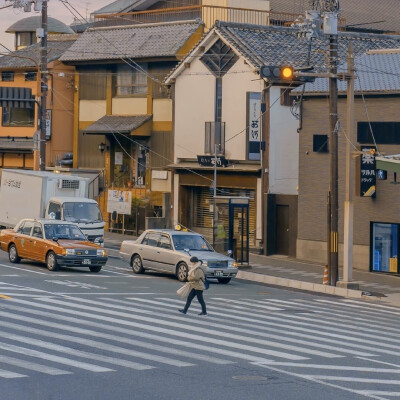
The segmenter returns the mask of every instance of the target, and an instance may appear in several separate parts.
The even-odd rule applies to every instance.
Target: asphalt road
[[[187,316],[177,312],[184,302],[174,293],[181,285],[174,278],[160,274],[133,275],[128,265],[112,257],[105,268],[98,274],[79,269],[50,272],[43,266],[25,261],[18,265],[9,264],[6,253],[0,252],[0,400],[188,400],[242,400],[283,400],[389,399],[400,398],[400,355],[399,346],[400,310],[392,307],[325,296],[318,296],[236,280],[227,285],[212,284],[205,295],[209,316],[197,316],[200,308],[195,299]]]

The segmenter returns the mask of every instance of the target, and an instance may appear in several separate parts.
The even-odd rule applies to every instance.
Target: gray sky
[[[33,11],[29,13],[24,13],[22,9],[16,9],[12,8],[0,9],[0,43],[6,46],[12,50],[14,50],[14,35],[5,32],[6,29],[15,22],[26,17],[35,15],[37,14]],[[86,12],[89,17],[91,12],[113,2],[113,0],[68,0],[79,12],[82,16],[86,17]],[[59,0],[48,0],[48,15],[58,19],[68,25],[73,22],[74,17]],[[11,3],[4,0],[0,0],[0,8],[5,5],[9,5]]]

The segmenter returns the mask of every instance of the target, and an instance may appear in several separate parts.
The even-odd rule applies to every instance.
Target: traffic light
[[[289,82],[293,80],[294,76],[294,71],[293,67],[289,66],[262,66],[260,69],[260,76],[271,81]]]

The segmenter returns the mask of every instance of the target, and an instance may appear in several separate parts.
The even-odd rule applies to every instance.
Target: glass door
[[[377,223],[372,223],[372,241],[371,252],[372,250],[371,258],[372,262],[371,269],[372,271],[392,273],[398,274],[398,251],[399,229],[399,224]]]

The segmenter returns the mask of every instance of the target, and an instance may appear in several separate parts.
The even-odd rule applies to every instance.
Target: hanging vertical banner
[[[375,157],[376,147],[372,146],[365,146],[361,147],[362,153],[361,157],[360,178],[360,197],[375,197],[376,191],[376,161]]]
[[[260,147],[262,123],[261,112],[261,92],[247,92],[247,116],[248,156],[248,160],[260,160]]]

